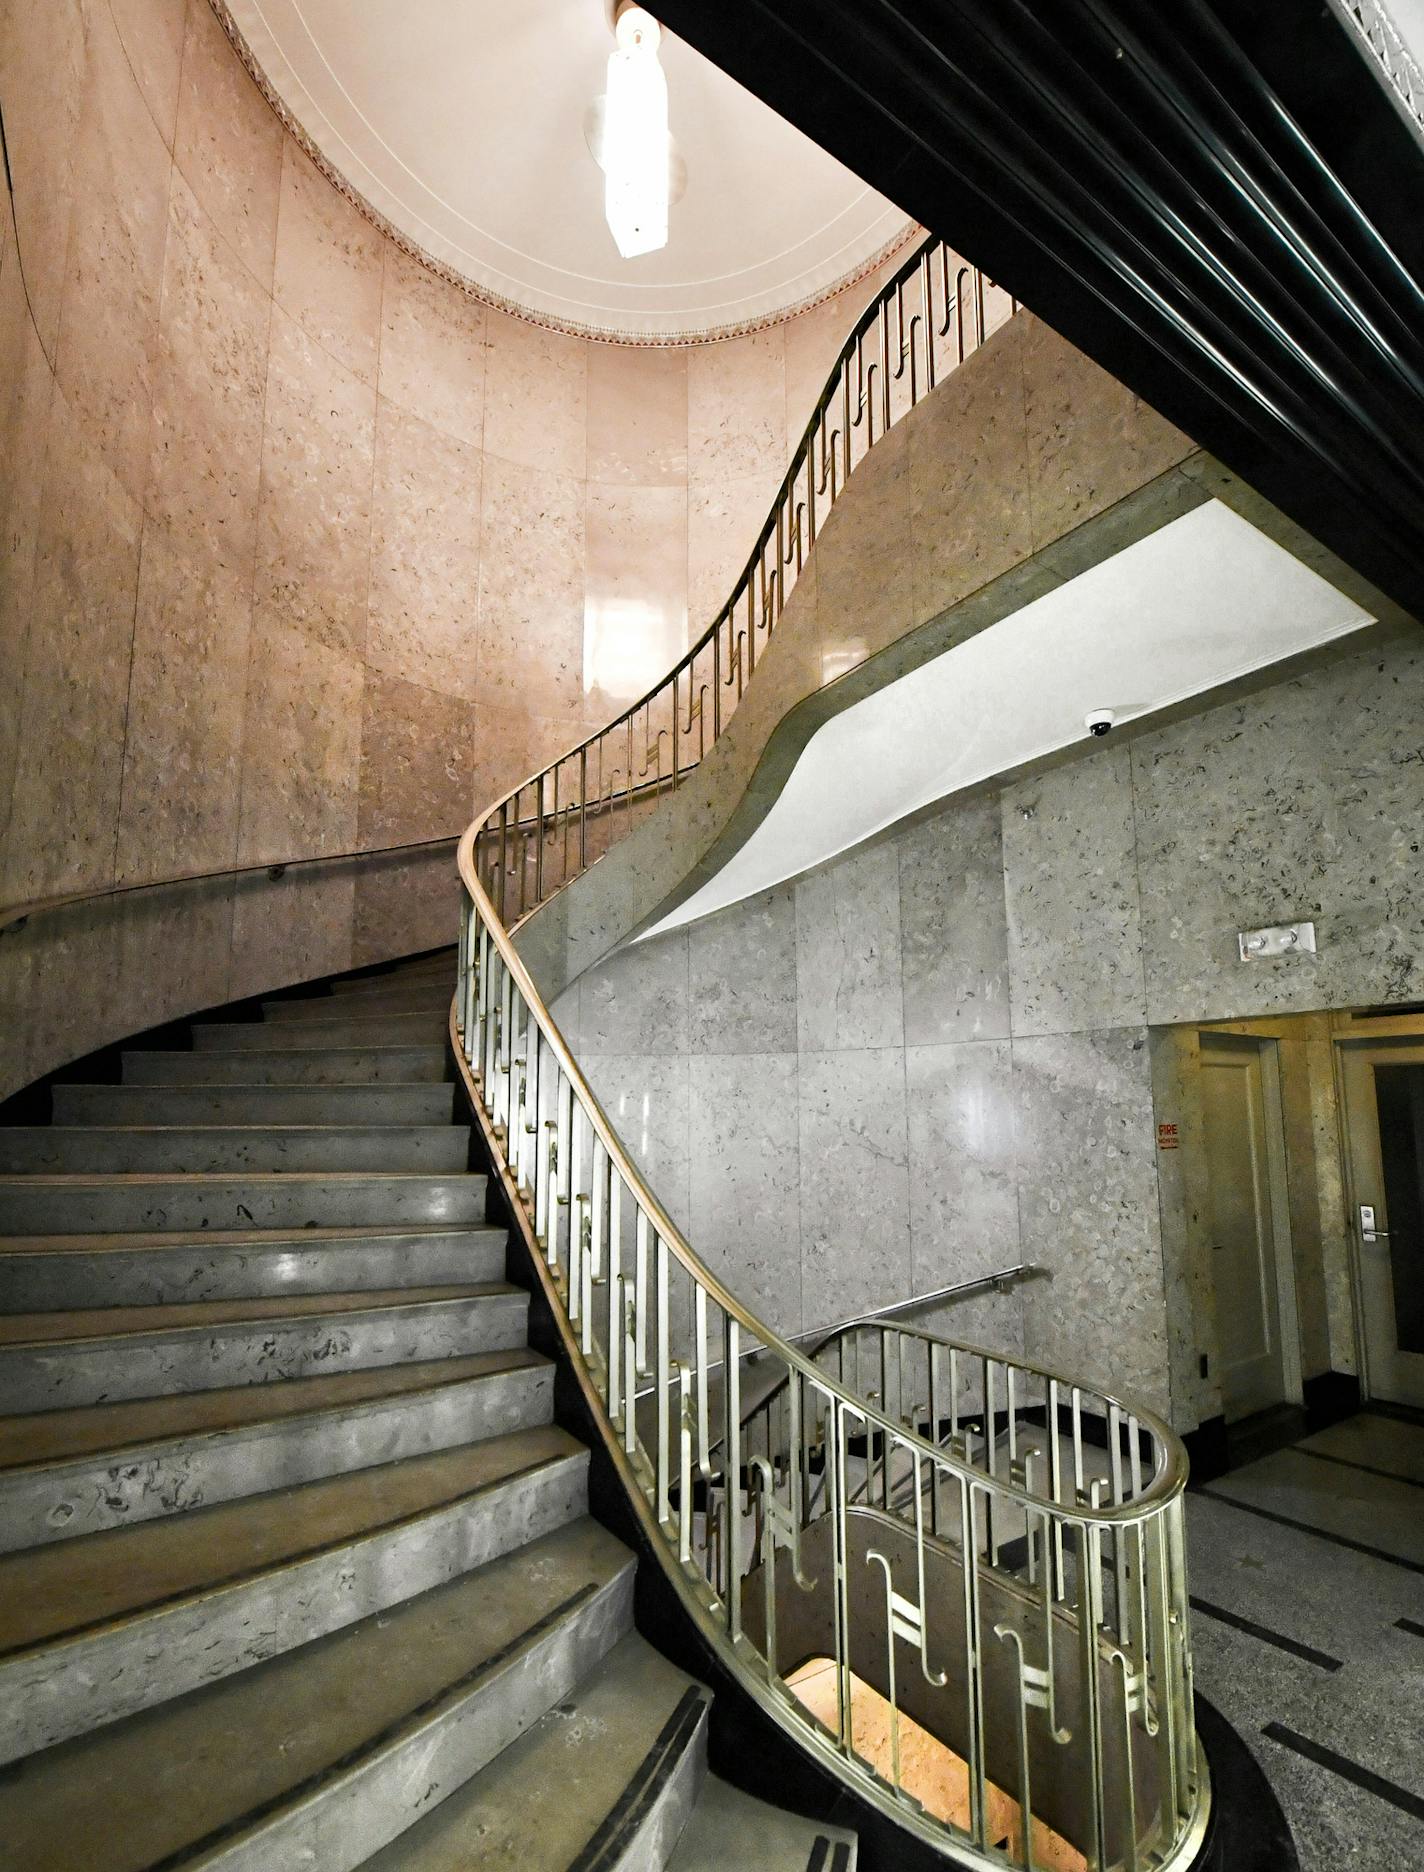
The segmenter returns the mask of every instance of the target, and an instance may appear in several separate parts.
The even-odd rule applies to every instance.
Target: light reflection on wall
[[[685,648],[686,611],[670,611],[647,601],[620,597],[602,599],[589,597],[585,610],[583,686],[585,694],[622,702],[634,701],[662,679]]]

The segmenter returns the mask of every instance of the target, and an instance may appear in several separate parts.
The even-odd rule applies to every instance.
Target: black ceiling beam
[[[1345,27],[1323,5],[1291,0],[660,0],[663,21],[915,218],[952,243],[1061,332],[1404,606],[1424,618],[1424,153]]]

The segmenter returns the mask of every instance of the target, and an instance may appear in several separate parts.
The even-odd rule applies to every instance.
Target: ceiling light
[[[605,216],[621,255],[626,259],[657,250],[667,245],[669,200],[668,107],[666,79],[658,59],[660,26],[648,11],[625,0],[616,14],[617,49],[609,56],[601,157],[605,175]]]

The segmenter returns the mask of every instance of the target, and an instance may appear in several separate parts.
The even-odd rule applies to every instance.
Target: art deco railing
[[[837,1368],[798,1350],[738,1301],[696,1254],[610,1124],[511,941],[515,924],[583,870],[681,782],[727,725],[827,511],[866,452],[991,326],[991,288],[932,241],[887,285],[847,341],[732,600],[669,677],[610,726],[494,805],[461,839],[462,924],[451,1032],[463,1075],[577,1376],[657,1557],[721,1662],[801,1745],[914,1834],[969,1864],[1031,1868],[1070,1863],[1138,1870],[1189,1863],[1205,1821],[1206,1791],[1193,1725],[1181,1505],[1186,1463],[1179,1442],[1151,1415],[1021,1363],[883,1326],[876,1371]],[[963,1763],[959,1805],[926,1798],[901,1762],[900,1725],[912,1719]],[[834,1669],[834,1708],[817,1715],[786,1680],[796,1666],[820,1657]],[[892,1757],[876,1754],[859,1715],[867,1691],[890,1703]],[[743,1363],[754,1349],[774,1394],[744,1424]],[[1004,1819],[1016,1801],[1032,1824]]]

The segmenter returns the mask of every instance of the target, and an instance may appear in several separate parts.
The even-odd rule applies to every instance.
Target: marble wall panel
[[[290,983],[317,979],[351,966],[356,884],[355,867],[298,868],[273,881],[264,873],[234,881],[229,992],[234,999],[261,994]]]
[[[174,148],[176,166],[222,236],[260,284],[270,293],[274,266],[284,135],[280,122],[242,66],[210,6],[191,3],[188,10]]]
[[[988,341],[945,380],[936,395],[918,406],[905,422],[910,465],[907,493],[913,535],[912,608],[915,622],[931,619],[1029,556],[1033,548],[1027,481],[1028,446],[1023,404],[1022,321],[1016,321]]]
[[[255,575],[255,604],[271,629],[278,620],[295,633],[359,660],[365,649],[376,414],[376,392],[364,379],[348,370],[297,321],[275,306],[271,321]]]
[[[142,501],[148,468],[154,364],[172,159],[137,85],[110,13],[101,7],[91,13],[86,87],[76,150],[76,187],[56,362],[60,387],[130,494]]]
[[[798,1153],[798,1061],[794,1051],[693,1056],[690,1071],[690,1188],[689,1209],[690,1238],[698,1253],[744,1303],[781,1334],[796,1334],[802,1327]]]
[[[922,1293],[1016,1264],[1020,1258],[1011,1053],[1008,1040],[907,1047],[905,1056],[911,1239],[911,1292]]]
[[[488,457],[484,467],[476,686],[481,701],[536,711],[546,717],[574,717],[582,708],[585,562],[585,488],[581,479]]]
[[[235,861],[252,601],[249,580],[240,572],[187,550],[187,539],[152,521],[144,530],[124,745],[124,767],[116,871],[121,880],[163,878],[187,871],[215,869]]]
[[[802,1052],[895,1047],[904,1041],[898,901],[898,858],[893,843],[859,849],[799,880],[795,886],[799,1044]]]
[[[188,0],[108,0],[107,10],[112,19],[134,77],[160,136],[171,151],[175,136]]]
[[[486,310],[478,300],[445,284],[396,247],[385,248],[380,351],[380,386],[382,396],[463,442],[479,448],[483,440],[486,369]]]
[[[31,625],[28,638],[20,716],[25,736],[17,755],[4,890],[7,901],[108,883],[112,879],[139,558],[140,511],[60,395],[54,398],[39,523]]]
[[[1008,957],[1000,812],[997,797],[986,796],[930,818],[897,838],[905,1034],[906,1045],[929,1045],[951,1041],[1005,1037],[1009,1031]]]
[[[1424,712],[1424,656],[1407,641],[1357,655],[1144,738],[1133,751],[1149,1016],[1159,1022],[1417,1000],[1424,996],[1424,907],[1418,887],[1424,788],[1417,724]],[[1315,920],[1318,954],[1241,964],[1236,931],[1302,918]]]
[[[1169,1408],[1167,1334],[1155,1163],[1150,1064],[1146,1028],[1119,1028],[1014,1040],[1015,1145],[1019,1169],[1019,1210],[1023,1258],[1050,1270],[1051,1278],[1024,1288],[1026,1348],[1034,1361],[1140,1399],[1159,1411]]]
[[[372,848],[418,841],[463,831],[472,817],[473,775],[476,751],[475,705],[460,698],[441,695],[377,672],[369,673],[363,693],[358,818],[359,843]],[[446,856],[453,868],[453,851]]]
[[[480,452],[381,398],[378,404],[375,477],[373,486],[367,660],[371,668],[436,691],[473,700],[476,694],[481,478]]]
[[[221,1005],[232,994],[230,965],[234,883],[230,878],[184,885],[167,892],[122,899],[116,906],[117,937],[111,994],[112,1016],[127,1035]],[[163,956],[163,969],[155,970],[154,957]]]
[[[576,339],[548,330],[491,309],[486,316],[487,355],[483,446],[488,454],[546,471],[584,478],[587,462],[587,345]]]
[[[687,577],[689,638],[694,641],[713,623],[730,598],[770,512],[776,489],[762,473],[687,489]]]
[[[382,320],[382,239],[370,222],[325,179],[291,138],[284,139],[274,267],[274,296],[277,304],[296,320],[311,339],[354,375],[374,384]]]
[[[0,684],[0,876],[4,876],[15,768],[22,732],[23,677],[31,618],[37,541],[54,382],[26,305],[23,287],[7,225],[0,248],[0,456],[7,468],[0,480],[0,666],[13,673],[10,680]]]
[[[673,1221],[685,1231],[689,1222],[690,1149],[689,1142],[690,1076],[687,1056],[600,1055],[590,1056],[587,1069],[589,1082],[623,1144]]]
[[[1105,749],[1005,790],[1002,811],[1013,1033],[1020,1034],[1067,1032],[1143,1021],[1145,1014],[1130,753],[1122,747]]]
[[[472,815],[501,798],[534,772],[541,771],[581,736],[578,724],[566,718],[543,716],[517,706],[504,707],[483,701],[476,704],[472,772]]]
[[[875,289],[867,279],[789,321],[784,330],[787,456],[789,460],[799,445],[807,425],[860,311],[869,303]]]
[[[0,13],[0,71],[4,71],[8,165],[14,189],[14,214],[25,259],[26,283],[40,341],[51,362],[55,356],[76,182],[78,136],[87,82],[87,7],[82,0],[53,0],[44,6],[8,5]]]
[[[459,935],[459,878],[447,851],[431,855],[373,860],[362,866],[355,876],[355,906],[351,948],[352,966],[360,966],[455,943]]]
[[[1024,365],[1024,403],[1028,433],[1028,481],[1034,548],[1046,544],[1109,506],[1193,452],[1191,440],[1031,314],[1013,322],[1022,337]]]
[[[113,979],[117,969],[118,927],[106,906],[77,905],[7,935],[0,956],[0,1016],[7,1042],[0,1050],[0,1087],[6,1095],[33,1082],[40,1075],[94,1050],[101,1012],[93,1007],[93,983]]]
[[[168,526],[175,539],[188,538],[194,553],[234,571],[251,567],[255,542],[271,301],[235,256],[180,175],[173,174],[156,360],[150,471],[145,505],[149,515]]]
[[[631,349],[608,344],[589,347],[587,369],[587,481],[641,486],[685,486],[688,476],[688,350]]]
[[[797,1044],[797,942],[795,888],[783,885],[690,926],[691,1048],[698,1055],[751,1054],[793,1053]]]
[[[345,652],[293,633],[259,615],[254,622],[248,672],[238,861],[250,863],[349,851],[356,844],[364,671]]]
[[[640,1057],[686,1055],[689,1050],[689,955],[687,931],[682,930],[619,950],[582,976],[580,987],[580,1041],[587,1055],[636,1055]]]
[[[670,670],[687,646],[687,496],[681,487],[641,487],[589,484],[585,522],[585,614],[583,683],[585,703],[597,719],[606,720],[651,688]]]
[[[781,326],[765,331],[694,348],[688,355],[688,480],[694,484],[712,484],[756,474],[767,476],[769,494],[785,468],[788,455],[785,416],[785,335]]]
[[[801,1054],[798,1073],[803,1329],[828,1324],[912,1294],[904,1063],[899,1048]]]

